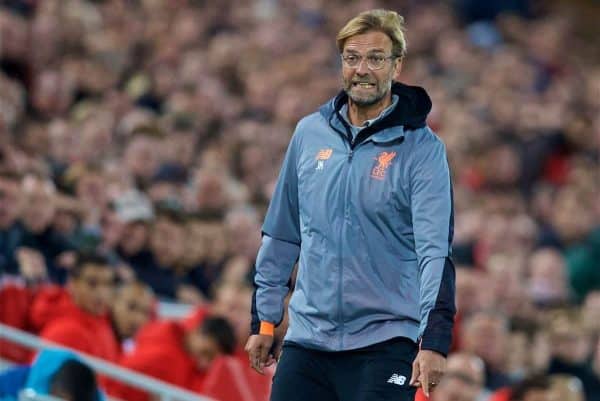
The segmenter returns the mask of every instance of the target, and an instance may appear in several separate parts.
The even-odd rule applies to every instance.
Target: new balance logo
[[[402,386],[403,385],[405,384],[406,378],[406,377],[401,375],[395,374],[394,374],[388,379],[387,383],[390,383]]]

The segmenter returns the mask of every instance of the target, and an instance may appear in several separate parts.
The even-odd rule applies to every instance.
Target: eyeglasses
[[[346,54],[341,56],[343,62],[346,66],[351,68],[355,68],[360,66],[364,58],[366,58],[367,66],[370,70],[378,70],[384,67],[386,61],[397,58],[394,56],[385,56],[381,54],[372,54],[365,57],[357,54]]]

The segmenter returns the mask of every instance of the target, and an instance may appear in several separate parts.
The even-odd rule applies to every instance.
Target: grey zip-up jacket
[[[284,298],[288,291],[288,284],[295,262],[299,263],[296,285],[289,306],[289,326],[285,340],[310,348],[331,351],[356,349],[400,336],[420,343],[421,347],[447,355],[450,346],[455,308],[454,268],[450,258],[453,226],[452,189],[444,143],[424,124],[432,102],[422,88],[393,83],[392,92],[400,98],[393,110],[364,129],[353,139],[348,124],[339,112],[348,99],[343,91],[314,113],[299,122],[289,145],[263,226],[262,244],[257,257],[253,311],[253,332],[257,333],[260,320],[278,325],[283,317]]]

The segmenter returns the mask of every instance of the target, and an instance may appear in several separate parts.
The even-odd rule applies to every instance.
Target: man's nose
[[[363,76],[368,74],[369,72],[369,70],[366,57],[365,59],[364,57],[363,59],[361,59],[357,67],[356,68],[356,74]]]

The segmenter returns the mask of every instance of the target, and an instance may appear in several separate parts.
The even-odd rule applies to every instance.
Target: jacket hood
[[[398,104],[392,112],[373,125],[382,128],[388,128],[394,126],[404,126],[405,128],[416,129],[426,126],[426,119],[432,107],[432,103],[430,98],[426,91],[422,87],[406,85],[399,82],[393,82],[391,90],[393,94],[399,96]],[[335,114],[343,121],[339,113],[342,106],[348,102],[348,96],[343,89],[336,96],[321,107],[319,112],[329,121]]]
[[[187,331],[183,323],[176,321],[158,321],[148,324],[141,329],[135,337],[136,347],[153,347],[157,346],[161,348],[168,348],[172,350],[177,349],[183,350],[184,354],[184,338]]]
[[[49,286],[49,287],[41,289],[35,297],[33,303],[30,313],[30,319],[33,326],[36,330],[41,331],[46,324],[58,317],[62,317],[72,312],[77,309],[73,303],[69,294],[65,289],[57,286]]]
[[[45,395],[49,394],[50,388],[49,388],[51,379],[59,370],[66,361],[71,360],[76,360],[81,362],[80,358],[74,353],[66,350],[58,349],[48,349],[43,351],[37,356],[32,365],[25,387],[33,390],[39,394]],[[99,401],[103,401],[105,396],[98,390],[96,399]]]
[[[151,353],[158,349],[162,351],[168,350],[169,353],[174,356],[189,369],[196,369],[196,362],[187,352],[185,348],[185,335],[189,330],[182,322],[172,321],[158,321],[149,324],[142,328],[136,337],[136,349],[140,358],[147,352]]]

